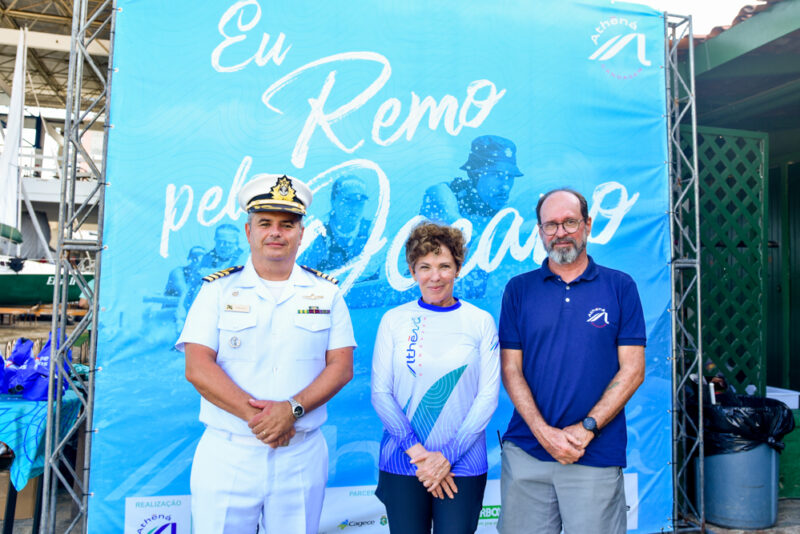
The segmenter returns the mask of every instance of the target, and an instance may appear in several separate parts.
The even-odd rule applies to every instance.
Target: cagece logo
[[[645,67],[650,67],[653,63],[646,58],[646,35],[637,31],[637,22],[623,17],[613,17],[599,22],[592,35],[591,39],[596,48],[587,59],[598,62],[606,73],[614,78],[622,80],[634,78],[640,74]]]
[[[348,527],[360,527],[374,525],[376,520],[353,521],[346,519],[337,525],[337,526],[341,531]]]

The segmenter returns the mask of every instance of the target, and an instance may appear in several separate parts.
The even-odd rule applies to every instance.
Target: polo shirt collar
[[[584,280],[589,281],[595,279],[599,273],[599,269],[590,254],[588,257],[588,264],[585,270],[574,280],[569,283],[573,284]],[[546,280],[550,278],[558,278],[558,276],[549,269],[549,258],[545,258],[545,259],[541,266],[541,270],[543,274],[543,278]]]

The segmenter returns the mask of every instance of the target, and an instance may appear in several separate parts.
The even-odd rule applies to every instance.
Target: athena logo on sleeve
[[[419,349],[421,345],[417,346],[422,340],[422,335],[421,328],[424,327],[423,316],[419,316],[417,317],[412,317],[412,321],[413,325],[408,339],[409,343],[406,353],[406,365],[411,374],[416,377],[417,375],[414,365],[417,361],[418,356],[421,356]]]

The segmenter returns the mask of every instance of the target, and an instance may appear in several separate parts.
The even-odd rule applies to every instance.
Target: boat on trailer
[[[56,276],[56,266],[52,263],[45,259],[32,260],[4,255],[0,255],[0,306],[23,306],[41,304],[49,304],[53,302],[53,293]],[[78,301],[81,296],[81,288],[75,276],[71,276],[69,282],[68,301]],[[87,272],[81,272],[82,276],[90,285],[94,275]]]

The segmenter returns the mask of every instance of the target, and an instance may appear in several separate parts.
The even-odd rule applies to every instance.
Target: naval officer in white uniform
[[[328,449],[319,427],[326,421],[326,403],[352,378],[354,338],[348,310],[334,279],[294,263],[303,233],[302,218],[313,197],[308,187],[295,178],[270,174],[247,183],[238,195],[239,205],[249,214],[245,228],[251,254],[245,266],[233,266],[208,276],[192,306],[176,347],[185,352],[186,376],[202,396],[199,420],[207,426],[194,455],[191,477],[193,530],[196,534],[247,533],[275,533],[317,533],[328,471]]]

